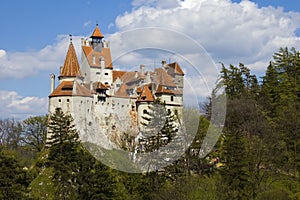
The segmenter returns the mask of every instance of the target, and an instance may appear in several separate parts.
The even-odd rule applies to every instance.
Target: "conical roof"
[[[72,41],[69,46],[69,47],[65,60],[64,65],[61,71],[60,77],[75,77],[77,76],[82,77],[82,76],[80,68],[77,57],[74,46],[73,47]]]
[[[95,29],[91,36],[91,38],[104,38],[104,37],[100,30],[98,26],[98,24],[97,24]]]

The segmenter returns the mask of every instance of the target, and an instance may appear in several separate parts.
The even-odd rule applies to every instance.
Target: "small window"
[[[143,114],[148,114],[148,112],[145,108],[143,111]]]
[[[58,102],[61,102],[61,99],[58,99]]]
[[[105,73],[105,75],[108,75],[108,73]]]
[[[70,101],[68,98],[67,100],[68,104]]]
[[[108,82],[105,82],[105,85],[108,85]]]
[[[174,100],[174,96],[171,96],[170,100],[173,102]]]
[[[100,75],[100,72],[96,72],[96,75]]]

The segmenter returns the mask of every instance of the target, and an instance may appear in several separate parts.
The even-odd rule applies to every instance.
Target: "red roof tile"
[[[82,96],[91,97],[92,95],[89,90],[85,87],[76,82],[74,83],[74,81],[62,81],[59,85],[49,96],[49,97],[66,96]],[[74,84],[76,84],[76,91],[73,90],[74,86]]]
[[[81,74],[80,68],[76,54],[75,49],[72,43],[70,43],[69,47],[65,60],[63,67],[61,71],[61,73],[59,77],[75,77],[77,76],[82,77],[82,72]]]
[[[97,24],[95,29],[91,36],[91,38],[104,38],[104,37],[100,30],[98,26],[98,24]]]
[[[173,69],[173,73],[181,75],[184,75],[184,73],[181,68],[177,62],[173,62],[175,63],[171,63],[167,65],[172,69]]]
[[[122,79],[120,78],[127,72],[125,71],[121,71],[113,70],[113,82],[118,78]]]
[[[151,92],[148,86],[149,85],[144,85],[143,89],[140,95],[137,100],[137,102],[152,102],[154,101],[154,97]]]
[[[160,84],[166,86],[176,87],[175,82],[174,84],[172,77],[164,70],[166,69],[160,68],[155,68],[156,76],[156,80],[154,80],[155,82]]]
[[[100,58],[103,57],[105,61],[105,67],[109,69],[113,69],[112,60],[111,55],[110,48],[102,48],[102,51],[100,52],[93,51],[92,47],[88,46],[82,46],[83,51],[87,59],[90,66],[95,67],[100,67]],[[95,61],[93,64],[93,56]]]
[[[156,94],[163,94],[178,95],[182,95],[182,92],[180,90],[170,89],[166,89],[164,86],[160,85],[159,85],[155,93]]]

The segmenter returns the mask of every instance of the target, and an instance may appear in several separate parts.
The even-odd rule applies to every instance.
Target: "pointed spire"
[[[70,36],[70,43],[69,47],[65,60],[64,65],[61,71],[59,78],[64,77],[75,77],[77,76],[82,77],[81,70],[80,72],[80,67],[78,61],[75,49],[72,42],[72,38]]]
[[[96,27],[92,35],[91,34],[91,38],[104,38],[104,37],[100,30],[98,26],[98,24],[96,24]]]

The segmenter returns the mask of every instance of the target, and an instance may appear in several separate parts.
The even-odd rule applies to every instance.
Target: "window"
[[[67,99],[67,103],[71,102],[69,101],[71,100]]]
[[[96,75],[100,75],[100,72],[96,72]]]
[[[170,99],[173,103],[174,100],[174,96],[171,96]]]
[[[143,111],[143,114],[148,114],[148,112],[145,108]]]
[[[105,75],[108,75],[108,73],[105,73]]]
[[[58,102],[61,102],[61,99],[58,99]]]

